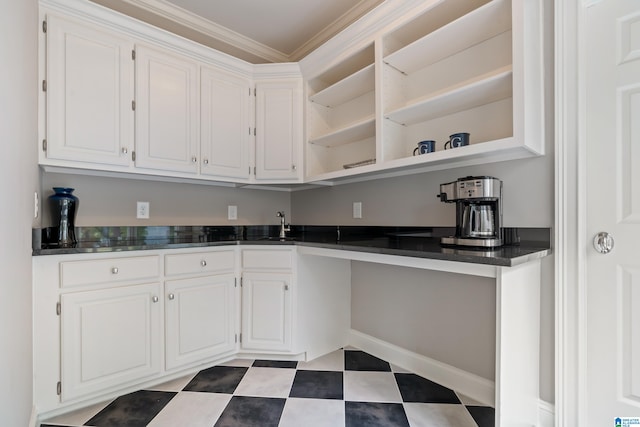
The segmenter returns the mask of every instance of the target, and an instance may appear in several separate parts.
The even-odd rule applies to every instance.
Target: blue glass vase
[[[79,203],[79,199],[71,193],[75,190],[73,188],[57,187],[53,187],[54,194],[48,197],[51,210],[52,226],[52,241],[49,243],[53,246],[62,247],[75,247],[77,243],[75,232],[75,219]]]

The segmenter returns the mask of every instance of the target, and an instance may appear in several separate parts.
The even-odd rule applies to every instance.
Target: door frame
[[[586,425],[587,394],[586,389],[586,334],[587,330],[586,315],[586,252],[588,244],[586,234],[586,181],[585,110],[584,96],[585,92],[585,9],[595,0],[554,1],[555,37],[555,152],[555,253],[555,423],[556,427]]]

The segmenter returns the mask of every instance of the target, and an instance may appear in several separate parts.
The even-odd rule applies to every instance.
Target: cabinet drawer
[[[112,283],[141,281],[146,279],[157,280],[159,273],[159,256],[145,256],[141,257],[115,258],[106,259],[60,262],[61,287],[72,287],[77,286],[107,284]]]
[[[235,267],[235,250],[225,250],[227,251],[204,252],[181,254],[173,254],[165,256],[165,275],[169,276],[174,275],[205,273],[216,273],[233,272]]]
[[[288,250],[257,250],[250,249],[246,250],[243,250],[242,255],[243,268],[246,269],[273,270],[292,269],[292,251]]]

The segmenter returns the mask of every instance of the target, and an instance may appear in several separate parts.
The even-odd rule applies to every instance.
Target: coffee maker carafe
[[[456,203],[456,231],[455,236],[441,238],[441,244],[482,247],[497,247],[503,244],[501,224],[502,220],[502,182],[497,178],[485,176],[474,177],[471,176],[457,179],[453,182],[440,185],[440,192],[438,196],[443,203]]]

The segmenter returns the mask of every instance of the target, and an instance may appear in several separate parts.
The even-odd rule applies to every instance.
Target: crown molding
[[[205,35],[233,46],[270,62],[289,62],[289,56],[279,51],[240,34],[172,4],[164,0],[120,0],[145,11],[189,28]]]

